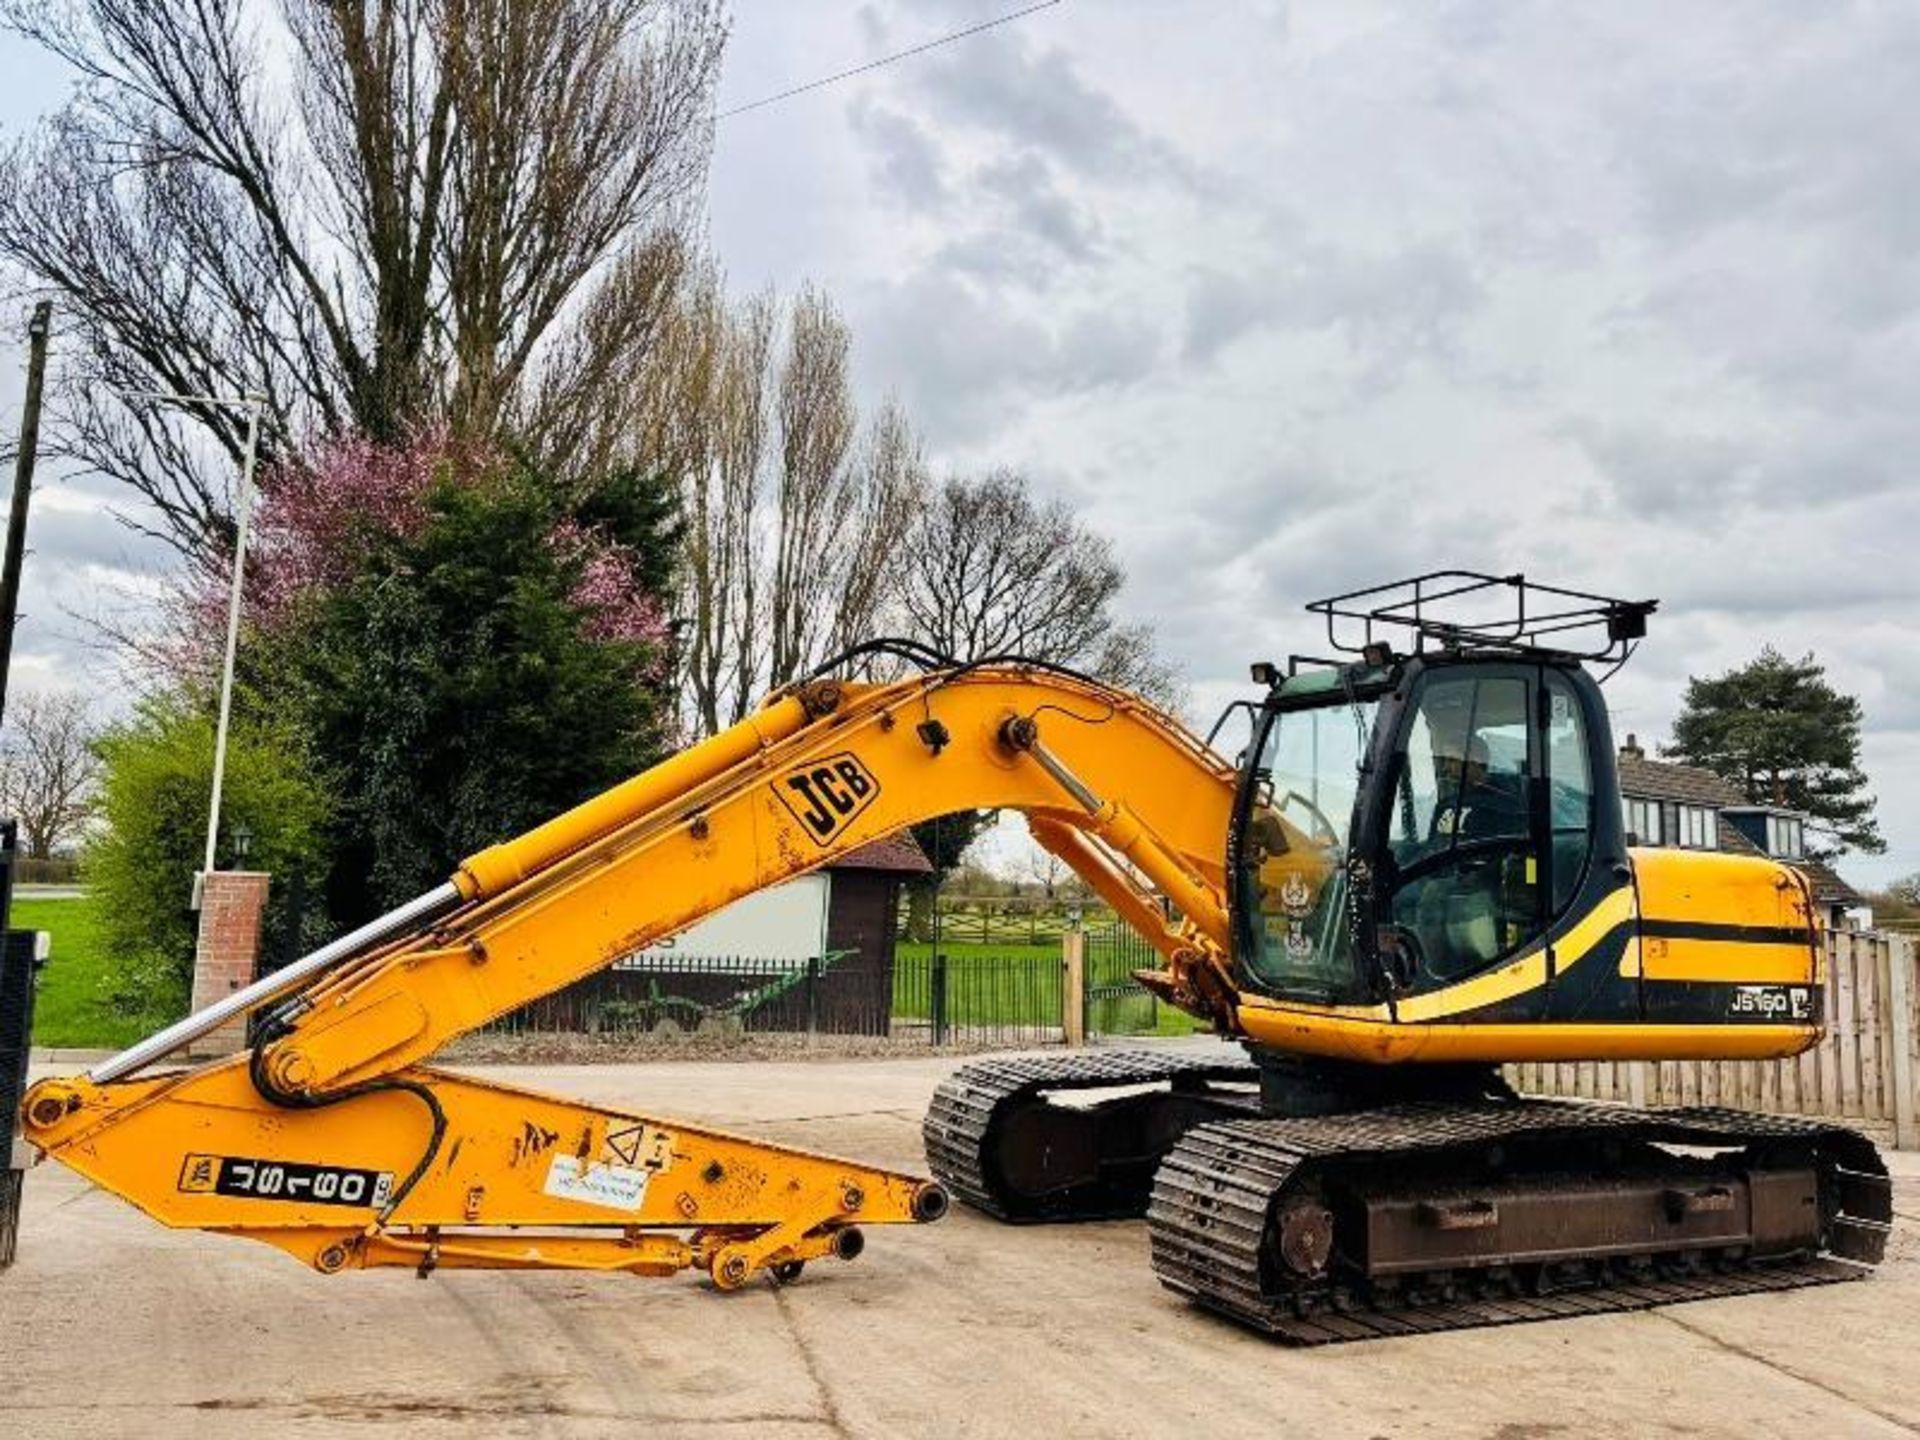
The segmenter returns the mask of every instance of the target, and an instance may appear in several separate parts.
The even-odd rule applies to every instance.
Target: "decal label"
[[[185,1157],[177,1186],[183,1193],[206,1193],[248,1198],[378,1208],[386,1204],[394,1187],[393,1173],[329,1165],[252,1158],[191,1154]]]
[[[1803,986],[1745,985],[1734,987],[1729,1003],[1729,1013],[1733,1018],[1750,1020],[1803,1022],[1812,1019],[1812,990]]]
[[[560,1154],[552,1158],[543,1190],[549,1196],[628,1211],[638,1211],[643,1204],[651,1172],[631,1167],[594,1163],[584,1165],[576,1155]]]
[[[880,792],[880,784],[862,760],[847,751],[796,768],[773,782],[774,793],[815,842],[824,846],[872,803]]]
[[[613,1128],[608,1131],[603,1147],[603,1155],[610,1163],[655,1172],[667,1169],[671,1163],[671,1137],[666,1131],[637,1121],[627,1125]]]

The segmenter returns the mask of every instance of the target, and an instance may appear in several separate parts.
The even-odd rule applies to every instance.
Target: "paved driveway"
[[[1920,1426],[1920,1156],[1897,1156],[1901,1219],[1889,1262],[1870,1282],[1563,1322],[1306,1351],[1287,1351],[1187,1308],[1153,1281],[1139,1222],[1009,1230],[962,1210],[933,1228],[870,1231],[868,1253],[854,1265],[815,1264],[798,1286],[721,1295],[697,1281],[444,1271],[425,1284],[403,1271],[320,1277],[264,1246],[162,1229],[53,1165],[31,1174],[19,1265],[0,1280],[0,1435],[362,1436],[383,1427],[408,1435],[1095,1436],[1483,1436],[1514,1440],[1604,1435],[1901,1434]],[[919,1169],[919,1111],[950,1060],[737,1064],[720,1063],[501,1070],[503,1079]]]

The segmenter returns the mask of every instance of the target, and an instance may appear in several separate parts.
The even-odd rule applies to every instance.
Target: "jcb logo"
[[[808,764],[789,773],[774,785],[776,795],[816,842],[824,845],[876,798],[881,786],[862,762],[847,752]]]
[[[188,1154],[184,1160],[178,1188],[185,1193],[212,1193],[216,1191],[220,1170],[220,1158],[214,1156],[195,1154]]]

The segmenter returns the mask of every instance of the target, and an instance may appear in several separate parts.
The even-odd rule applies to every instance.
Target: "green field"
[[[1059,960],[1062,949],[1058,940],[1032,944],[1016,943],[985,943],[943,940],[939,948],[951,962],[978,957],[1008,957],[1034,961]],[[896,963],[915,962],[924,965],[935,949],[931,943],[901,940],[895,945]]]
[[[15,900],[11,922],[14,928],[45,931],[51,935],[50,961],[40,974],[32,1040],[36,1046],[67,1048],[118,1049],[140,1039],[148,1027],[141,1021],[117,1014],[105,1000],[110,978],[109,956],[98,928],[97,913],[90,899],[28,899]]]
[[[940,949],[948,961],[946,1019],[951,1026],[1060,1028],[1061,1023],[1060,943],[1029,944],[948,942],[943,939]],[[1089,957],[1089,983],[1103,992],[1088,1001],[1088,1026],[1096,1033],[1185,1035],[1193,1032],[1194,1022],[1184,1014],[1158,1002],[1126,979],[1130,961],[1096,954]],[[897,944],[893,1012],[898,1019],[930,1019],[930,943],[901,941]]]

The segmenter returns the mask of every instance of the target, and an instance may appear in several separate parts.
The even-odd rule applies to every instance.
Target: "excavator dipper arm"
[[[1233,795],[1233,769],[1161,712],[1122,693],[1050,671],[1001,667],[935,672],[884,686],[809,682],[737,725],[517,839],[470,856],[441,891],[293,969],[304,988],[268,981],[227,1009],[272,1004],[253,1050],[237,1057],[143,1079],[136,1072],[197,1033],[190,1021],[79,1077],[43,1081],[26,1096],[22,1126],[30,1143],[170,1225],[242,1234],[280,1246],[324,1272],[375,1265],[599,1268],[658,1274],[698,1267],[729,1288],[764,1268],[788,1277],[809,1258],[858,1253],[861,1225],[935,1220],[947,1206],[941,1187],[916,1178],[665,1120],[512,1089],[421,1064],[448,1040],[682,929],[740,896],[797,875],[921,819],[968,808],[1021,808],[1039,834],[1146,931],[1169,960],[1164,984],[1203,1011],[1224,991],[1225,918],[1219,849]],[[1149,888],[1174,898],[1184,918],[1172,923],[1148,900]]]

